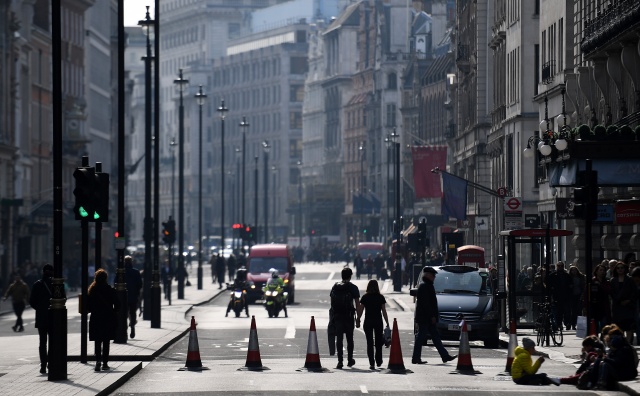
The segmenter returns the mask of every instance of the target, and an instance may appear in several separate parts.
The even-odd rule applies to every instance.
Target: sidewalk
[[[75,334],[67,335],[67,380],[50,382],[47,376],[39,373],[40,364],[21,364],[0,377],[0,387],[2,395],[107,395],[113,391],[143,368],[143,362],[151,361],[173,343],[188,333],[190,321],[185,318],[192,307],[208,302],[226,289],[218,290],[218,284],[211,284],[210,265],[203,265],[203,290],[197,290],[196,267],[194,263],[189,278],[192,286],[185,287],[184,299],[177,300],[177,285],[175,281],[172,290],[172,305],[168,306],[168,301],[163,298],[162,305],[161,329],[150,329],[150,321],[139,320],[136,330],[136,339],[130,339],[124,344],[111,343],[110,360],[111,371],[94,372],[93,342],[88,342],[88,363],[80,363],[80,337]],[[37,359],[37,336],[23,337],[12,337],[12,351],[2,351],[9,355],[14,351],[34,350]],[[20,356],[20,352],[15,352],[15,356]],[[69,301],[66,308],[69,312]]]

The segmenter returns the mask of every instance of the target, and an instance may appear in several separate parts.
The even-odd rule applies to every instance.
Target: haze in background
[[[146,14],[146,6],[150,6],[150,13],[152,20],[154,17],[154,8],[155,0],[125,0],[124,26],[137,26],[139,20],[144,19]]]

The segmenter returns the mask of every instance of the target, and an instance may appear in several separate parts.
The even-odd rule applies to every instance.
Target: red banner
[[[413,174],[416,199],[427,198],[441,198],[442,194],[440,178],[439,174],[432,173],[431,170],[437,167],[444,170],[446,166],[446,162],[447,146],[412,146]]]
[[[615,207],[615,224],[635,224],[640,223],[640,200],[633,199],[631,200],[620,200],[616,202]]]

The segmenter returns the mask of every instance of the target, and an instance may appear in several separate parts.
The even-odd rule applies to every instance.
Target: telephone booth
[[[540,310],[536,303],[543,302],[548,292],[545,285],[546,274],[550,273],[552,254],[552,238],[569,236],[574,233],[568,230],[547,228],[545,229],[522,229],[501,231],[500,236],[504,238],[506,266],[507,312],[505,316],[507,325],[511,320],[515,320],[518,328],[534,328]]]
[[[485,268],[485,249],[479,246],[473,245],[465,245],[457,248],[457,265],[463,265],[470,266],[478,268]]]

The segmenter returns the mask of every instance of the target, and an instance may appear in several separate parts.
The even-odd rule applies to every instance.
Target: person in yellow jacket
[[[541,356],[533,364],[531,356],[535,351],[535,342],[529,338],[522,338],[522,347],[518,346],[515,349],[515,357],[512,363],[511,372],[512,378],[515,383],[521,385],[545,385],[554,384],[558,386],[560,385],[560,378],[549,377],[544,373],[537,373],[541,365],[546,360]]]

